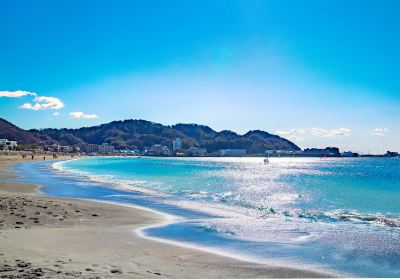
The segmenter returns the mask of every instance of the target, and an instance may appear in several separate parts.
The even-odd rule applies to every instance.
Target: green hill
[[[70,145],[83,146],[89,143],[96,144],[107,143],[113,145],[118,149],[131,149],[136,148],[141,150],[154,144],[160,144],[171,147],[172,140],[178,137],[183,140],[183,148],[187,148],[191,146],[204,147],[210,152],[226,148],[237,148],[246,149],[249,154],[262,154],[266,149],[281,150],[289,150],[293,151],[300,150],[298,146],[286,139],[263,131],[258,130],[250,131],[244,135],[240,135],[234,132],[226,130],[219,132],[215,131],[208,126],[193,124],[179,124],[171,126],[165,126],[161,124],[143,120],[133,120],[115,121],[97,126],[74,129],[59,129],[23,130],[0,118],[0,138],[6,138],[29,144],[54,143],[64,145]]]

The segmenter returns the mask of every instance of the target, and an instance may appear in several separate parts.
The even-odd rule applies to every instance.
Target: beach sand
[[[39,194],[37,186],[9,181],[1,181],[1,178],[16,176],[12,173],[12,164],[21,160],[3,156],[0,160],[0,278],[300,278],[329,277],[329,275],[303,270],[269,266],[247,262],[202,251],[155,241],[138,236],[135,232],[136,229],[153,224],[165,222],[164,216],[154,212],[136,208],[91,201],[46,197]]]

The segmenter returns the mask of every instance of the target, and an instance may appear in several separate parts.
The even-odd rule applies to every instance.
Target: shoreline
[[[10,254],[15,256],[15,269],[4,275],[37,278],[42,276],[55,278],[87,278],[91,277],[110,278],[278,278],[333,277],[330,275],[311,271],[264,265],[236,259],[200,248],[195,248],[146,236],[140,233],[146,228],[160,226],[174,221],[168,219],[167,214],[140,206],[76,199],[50,197],[38,195],[38,186],[14,182],[9,178],[14,176],[11,164],[23,161],[8,161],[5,166],[4,160],[0,160],[0,198],[4,201],[4,197],[20,202],[25,200],[46,204],[47,209],[55,210],[61,208],[70,214],[62,221],[49,221],[37,226],[29,224],[27,228],[6,228],[0,227],[0,247],[5,248],[8,254],[0,255],[0,266],[12,267],[13,260],[4,258]],[[70,207],[82,207],[89,214],[80,214],[86,212],[78,210],[79,216],[68,212]],[[72,263],[64,259],[62,264],[49,264],[52,260],[61,259],[60,252],[63,257],[68,256]],[[70,235],[74,236],[74,241],[79,243],[79,247],[70,246],[68,242]],[[17,245],[22,240],[29,241],[28,250]],[[51,249],[43,241],[43,237],[52,243],[58,250]],[[22,264],[16,261],[21,259],[21,255],[28,259]],[[27,261],[32,269],[17,269],[25,266]],[[44,253],[45,257],[37,257],[37,251]],[[85,253],[78,252],[81,248],[86,248]],[[36,275],[35,269],[42,269],[37,273],[42,275]],[[1,181],[6,176],[9,180]],[[18,212],[18,207],[12,211]],[[5,221],[5,216],[0,218]],[[88,239],[88,234],[93,239]],[[29,208],[21,212],[26,212]]]

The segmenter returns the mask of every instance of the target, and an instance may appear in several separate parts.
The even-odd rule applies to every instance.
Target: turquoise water
[[[208,159],[142,158],[138,159],[114,158],[89,159],[64,162],[59,164],[64,170],[89,176],[94,180],[114,182],[120,183],[119,187],[128,190],[150,190],[179,197],[201,202],[209,202],[218,206],[232,206],[247,209],[253,209],[259,212],[264,212],[269,210],[283,212],[287,210],[289,215],[292,211],[308,210],[322,211],[326,213],[344,212],[355,213],[362,215],[393,216],[394,220],[400,216],[400,159],[321,159],[291,158],[271,159],[271,164],[265,165],[260,158],[216,158]]]
[[[270,158],[270,164],[264,164],[262,158],[88,158],[52,164],[56,169],[101,185],[90,189],[91,196],[99,198],[93,194],[105,187],[112,194],[102,195],[108,199],[141,204],[183,217],[183,222],[161,228],[149,229],[147,234],[157,237],[225,250],[231,253],[261,260],[279,260],[300,267],[309,267],[361,276],[400,277],[400,160],[381,158],[328,159],[310,158]],[[79,192],[84,191],[76,189],[74,196]],[[85,188],[85,198],[89,191]]]

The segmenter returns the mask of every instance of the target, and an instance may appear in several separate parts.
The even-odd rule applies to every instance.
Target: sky
[[[0,116],[24,129],[56,127],[76,128],[127,119],[144,119],[169,125],[177,123],[195,123],[207,125],[218,131],[228,129],[241,134],[257,128],[290,139],[302,148],[336,146],[341,149],[365,153],[381,153],[387,150],[400,151],[400,51],[400,1],[336,0],[217,1],[197,0],[186,1],[58,0],[12,1],[0,0]]]

